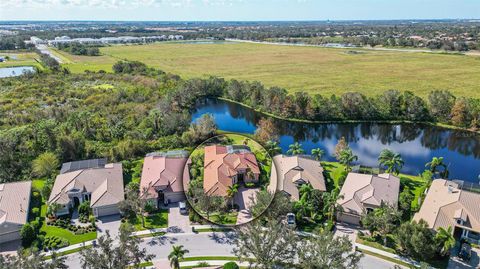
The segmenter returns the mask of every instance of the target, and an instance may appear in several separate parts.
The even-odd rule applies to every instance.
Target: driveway
[[[236,224],[243,224],[248,222],[252,220],[253,218],[248,209],[252,204],[252,199],[256,198],[256,193],[260,191],[260,188],[250,188],[240,187],[237,194],[235,195],[234,199],[234,203],[238,205],[239,207],[239,211]]]
[[[168,232],[173,233],[186,233],[191,232],[191,228],[189,219],[188,214],[184,215],[181,214],[180,211],[178,203],[176,203],[169,206],[168,225]]]
[[[0,244],[0,254],[5,255],[14,255],[18,252],[17,251],[21,246],[21,240],[16,240],[12,241]]]
[[[351,225],[344,223],[337,223],[335,226],[334,235],[337,237],[343,236],[347,236],[352,243],[353,246],[355,246],[355,243],[359,227]]]
[[[108,230],[113,239],[114,238],[119,234],[119,231],[121,223],[121,219],[120,215],[110,215],[112,216],[99,217],[97,220],[97,227],[98,237],[105,234],[106,231]]]
[[[480,249],[472,248],[472,256],[470,261],[469,262],[465,262],[460,259],[457,257],[457,253],[458,247],[452,253],[451,257],[448,264],[448,269],[461,269],[480,268]]]

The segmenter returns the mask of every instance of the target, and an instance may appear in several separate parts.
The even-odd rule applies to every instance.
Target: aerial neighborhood
[[[428,1],[313,1],[193,0],[71,1],[5,0],[0,3],[0,269],[323,269],[480,268],[480,17],[480,1],[437,0],[434,5]],[[233,22],[235,15],[246,20]]]

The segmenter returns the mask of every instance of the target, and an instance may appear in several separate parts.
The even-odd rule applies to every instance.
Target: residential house
[[[240,182],[248,183],[253,182],[258,182],[260,174],[260,170],[255,156],[247,146],[242,146],[238,145],[230,146],[213,145],[205,147],[204,166],[204,191],[207,195],[216,196],[226,196],[228,188]]]
[[[278,191],[282,191],[288,194],[292,200],[296,201],[300,199],[299,188],[305,184],[310,184],[313,188],[325,192],[326,188],[325,180],[323,174],[323,168],[318,160],[316,160],[309,156],[303,156],[299,155],[295,156],[277,155],[273,158],[273,163],[270,180],[269,191],[273,192]]]
[[[390,174],[381,174],[377,175],[353,173],[349,173],[340,192],[340,198],[338,202],[342,209],[337,216],[337,220],[343,222],[358,225],[363,214],[381,206],[382,202],[397,207],[400,187],[400,179],[397,177]]]
[[[31,192],[31,181],[22,181],[20,182],[8,183],[0,184],[0,243],[3,243],[21,239],[20,232],[23,225],[27,224]]]
[[[468,191],[462,190],[458,183],[442,179],[435,179],[432,183],[419,212],[415,214],[413,219],[418,222],[421,219],[425,220],[432,229],[437,230],[441,227],[445,229],[449,227],[453,227],[453,232],[456,238],[463,238],[475,244],[480,244],[480,193],[476,193]]]
[[[187,164],[189,152],[181,151],[172,151],[164,153],[153,153],[149,154],[145,157],[142,171],[140,187],[141,197],[150,200],[157,207],[171,203],[174,203],[186,200],[183,187],[183,180],[189,180],[189,173]]]
[[[90,201],[90,205],[96,217],[111,215],[119,213],[118,204],[124,200],[123,173],[121,163],[106,163],[106,159],[96,159],[92,160],[86,160],[67,163],[62,165],[61,173],[57,176],[48,200],[48,204],[56,203],[62,205],[61,209],[57,211],[56,215],[64,215],[69,214],[70,209],[74,209],[81,203],[85,201]]]

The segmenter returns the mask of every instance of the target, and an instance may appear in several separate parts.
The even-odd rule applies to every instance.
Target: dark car
[[[469,244],[465,243],[463,243],[458,254],[458,257],[465,261],[469,261],[471,258],[471,246]]]

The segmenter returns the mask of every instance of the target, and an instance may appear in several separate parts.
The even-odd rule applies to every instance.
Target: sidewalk
[[[221,266],[225,264],[226,263],[231,262],[228,260],[203,260],[199,259],[198,261],[190,261],[180,262],[181,267],[190,266],[194,266],[201,262],[205,262],[209,264],[211,266]],[[149,268],[160,269],[171,269],[169,260],[163,259],[162,260],[158,260],[153,262],[154,266]],[[234,258],[233,256],[231,261],[233,261],[238,265],[242,267],[248,267],[249,263],[248,262],[244,262],[240,263],[240,262],[235,260],[235,256]],[[193,257],[189,257],[187,258],[191,258]]]
[[[396,254],[388,252],[375,248],[358,243],[355,243],[356,248],[362,250],[363,250],[380,255],[386,257],[397,260],[401,262],[405,263],[418,267],[420,266],[420,263],[418,262],[405,257],[400,256]]]

